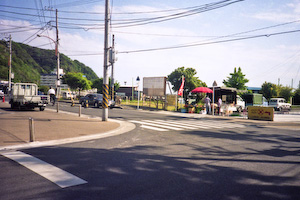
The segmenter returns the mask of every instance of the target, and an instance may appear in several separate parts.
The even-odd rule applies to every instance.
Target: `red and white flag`
[[[182,77],[182,82],[180,88],[178,92],[178,95],[181,96],[183,95],[183,91],[185,79],[183,75]]]

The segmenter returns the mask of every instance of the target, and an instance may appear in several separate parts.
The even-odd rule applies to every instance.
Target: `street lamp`
[[[37,37],[45,37],[49,39],[55,43],[55,51],[57,58],[57,79],[56,84],[57,94],[59,98],[60,90],[59,91],[60,84],[60,72],[59,74],[60,64],[59,56],[58,45],[58,41],[56,41],[53,39],[49,37],[44,35],[39,35],[38,33]]]
[[[212,104],[213,102],[213,107],[212,112],[214,116],[214,109],[215,95],[215,87],[217,86],[217,82],[215,80],[213,83],[213,99]]]
[[[138,88],[137,86],[138,92],[138,99],[137,110],[139,110],[139,95],[140,97],[139,92],[139,85],[140,79],[138,75],[136,80],[138,83]]]

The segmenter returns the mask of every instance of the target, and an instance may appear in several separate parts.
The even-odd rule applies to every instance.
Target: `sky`
[[[298,87],[300,79],[300,0],[189,0],[185,1],[173,0],[153,0],[149,1],[133,0],[110,0],[110,36],[115,35],[115,45],[117,60],[114,65],[115,69],[115,80],[122,85],[137,85],[136,78],[167,76],[178,67],[193,68],[197,71],[197,77],[211,87],[215,80],[219,86],[223,86],[223,81],[233,72],[235,67],[240,67],[249,81],[246,85],[252,87],[260,87],[265,81],[286,86]],[[56,39],[55,24],[55,9],[58,9],[59,51],[68,56],[73,60],[77,60],[92,68],[99,77],[103,77],[104,21],[105,0],[99,0],[0,0],[0,38],[4,39],[11,34],[13,41],[18,42],[45,49],[54,49],[54,44],[45,37],[36,37],[37,34],[44,35]]]

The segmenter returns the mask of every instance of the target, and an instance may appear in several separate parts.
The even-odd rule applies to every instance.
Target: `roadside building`
[[[57,70],[53,70],[50,74],[41,74],[40,83],[40,85],[51,87],[55,87],[56,86],[57,76]],[[60,87],[62,88],[60,89],[67,89],[69,88],[67,84],[65,84],[61,83]],[[65,74],[63,70],[64,69],[59,69],[60,78],[61,80],[64,74]]]
[[[130,98],[134,97],[132,98],[137,98],[138,92],[138,88],[137,84],[136,86],[130,86],[124,85],[126,86],[120,86],[117,92],[116,91],[117,96],[119,96],[123,98],[126,97]]]

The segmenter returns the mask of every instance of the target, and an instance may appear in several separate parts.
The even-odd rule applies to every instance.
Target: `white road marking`
[[[161,128],[169,129],[174,130],[183,130],[183,129],[172,127],[168,127],[170,126],[155,124],[151,122],[153,121],[147,122],[147,120],[139,121],[132,120],[129,122],[138,123],[144,125],[155,126]]]
[[[199,128],[197,127],[198,128],[194,127],[189,127],[185,126],[185,124],[180,123],[173,121],[159,120],[153,120],[157,123],[159,122],[161,124],[166,124],[176,127],[178,127],[186,129],[194,129],[192,130]]]
[[[47,163],[39,159],[25,153],[17,151],[11,151],[13,152],[8,152],[0,153],[4,156],[19,163],[20,164],[29,169],[45,178],[59,186],[59,187],[64,188],[73,186],[87,183],[88,182],[75,176],[65,171]]]
[[[133,120],[129,122],[142,124],[142,126],[141,127],[159,131],[177,130],[182,130],[191,129],[195,130],[196,129],[213,129],[232,128],[244,128],[247,126],[240,124],[228,122],[222,122],[214,120],[205,121],[201,120],[143,120],[139,121]]]
[[[145,125],[141,125],[142,129],[143,128],[159,131],[167,131],[169,130],[165,129],[149,126]]]

